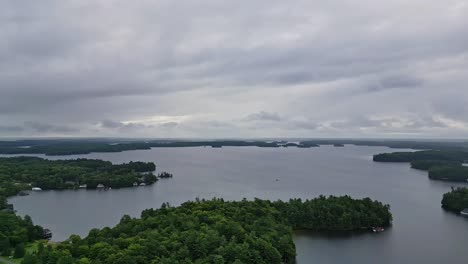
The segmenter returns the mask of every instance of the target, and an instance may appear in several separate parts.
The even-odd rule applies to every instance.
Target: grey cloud
[[[420,79],[413,76],[407,75],[392,75],[394,76],[389,76],[381,78],[381,79],[374,84],[370,84],[367,90],[372,92],[385,91],[383,90],[394,89],[405,89],[418,87],[422,85],[423,85],[423,80]]]
[[[140,135],[229,136],[230,131],[247,136],[274,133],[287,136],[322,136],[327,127],[359,136],[359,128],[382,129],[392,120],[378,120],[354,117],[361,116],[405,117],[405,126],[401,130],[414,131],[418,126],[440,130],[440,135],[465,132],[468,91],[468,34],[464,34],[468,23],[467,9],[454,0],[428,2],[422,10],[419,2],[398,0],[386,3],[371,1],[332,1],[320,2],[299,0],[292,5],[288,2],[259,0],[251,3],[244,3],[208,0],[190,1],[175,4],[169,1],[153,1],[137,2],[119,0],[113,1],[24,1],[6,1],[0,10],[0,116],[2,135],[13,135],[21,130],[41,137],[51,134],[84,135]],[[161,124],[123,123],[111,120],[149,120],[154,116],[187,116],[188,120],[176,124],[171,122]],[[461,125],[453,128],[438,120],[436,115],[460,121]],[[432,132],[428,129],[423,132],[430,136]]]
[[[16,133],[21,132],[25,129],[23,127],[19,126],[2,126],[4,125],[0,126],[0,133]]]
[[[123,123],[110,120],[105,120],[103,121],[102,121],[100,125],[103,127],[108,128],[120,128],[125,125]]]
[[[79,129],[73,128],[68,126],[60,125],[55,125],[51,124],[32,121],[29,121],[24,124],[25,129],[29,129],[39,133],[56,133],[63,134],[79,132]]]
[[[419,130],[429,128],[447,128],[447,124],[444,123],[438,120],[433,117],[421,117],[417,116],[409,117],[400,117],[396,116],[392,117],[388,117],[372,118],[360,116],[361,117],[348,118],[350,119],[339,121],[333,121],[328,123],[329,127],[336,129],[346,130],[353,129],[366,129],[371,128],[389,130],[404,130],[408,131]]]
[[[278,113],[273,113],[264,111],[260,111],[260,112],[249,114],[246,118],[245,116],[245,120],[250,121],[269,121],[278,122],[282,120],[282,119]]]
[[[160,124],[161,127],[168,128],[173,128],[178,126],[180,124],[177,122],[167,122]]]
[[[149,125],[138,123],[131,122],[127,123],[120,122],[111,120],[102,120],[99,125],[103,128],[110,129],[129,130],[131,130],[146,129],[155,127],[153,125]]]

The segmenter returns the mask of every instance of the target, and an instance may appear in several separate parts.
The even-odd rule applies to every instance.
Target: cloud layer
[[[0,136],[95,136],[162,137],[462,137],[468,134],[468,17],[468,5],[466,1],[397,0],[388,2],[364,1],[292,1],[260,0],[247,3],[210,0],[190,1],[93,1],[89,0],[69,1],[24,1],[6,0],[0,6]]]

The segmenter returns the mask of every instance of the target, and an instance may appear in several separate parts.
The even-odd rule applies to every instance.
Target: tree
[[[25,247],[23,243],[19,243],[21,244],[16,245],[14,252],[14,253],[13,257],[16,258],[20,258],[24,257],[26,252]]]
[[[23,264],[37,264],[38,262],[37,258],[28,253],[26,253],[22,262],[20,263]]]
[[[1,254],[4,250],[7,251],[5,250],[10,250],[11,246],[9,239],[9,238],[4,235],[0,233],[0,252]]]

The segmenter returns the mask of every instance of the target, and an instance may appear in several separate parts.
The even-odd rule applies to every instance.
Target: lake
[[[411,169],[409,163],[376,163],[372,161],[372,154],[397,151],[386,147],[347,146],[343,148],[328,146],[307,149],[291,148],[225,147],[219,149],[206,147],[190,148],[161,148],[113,153],[97,153],[82,155],[47,157],[51,159],[92,158],[107,160],[117,163],[133,161],[151,161],[157,164],[157,171],[168,171],[174,174],[174,178],[161,180],[151,186],[105,191],[86,190],[72,191],[47,191],[10,199],[20,215],[29,214],[36,223],[52,230],[54,235],[53,239],[58,241],[66,239],[70,234],[86,235],[91,228],[115,225],[124,213],[136,217],[146,208],[159,207],[165,201],[175,206],[190,199],[219,197],[234,200],[257,197],[264,199],[314,198],[319,195],[350,195],[355,198],[369,197],[390,204],[394,219],[393,226],[382,234],[318,234],[307,232],[296,232],[295,238],[298,254],[298,263],[435,263],[466,263],[465,253],[468,242],[468,219],[443,211],[440,206],[442,195],[458,184],[428,180],[426,172]]]

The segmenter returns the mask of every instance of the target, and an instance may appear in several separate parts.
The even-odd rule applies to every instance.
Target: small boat
[[[383,232],[386,230],[382,227],[372,227],[372,231],[375,233],[378,233]]]
[[[468,208],[466,208],[460,212],[461,215],[466,216],[468,217]]]
[[[35,191],[42,191],[42,189],[38,187],[34,187],[30,190]]]

